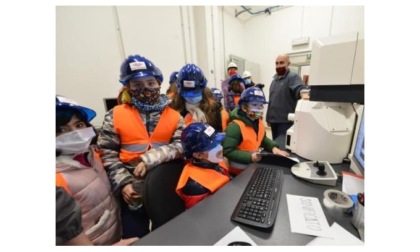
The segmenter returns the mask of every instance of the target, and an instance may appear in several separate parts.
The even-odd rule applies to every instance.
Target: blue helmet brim
[[[203,94],[203,89],[193,89],[189,91],[181,91],[180,94],[182,97],[187,98],[194,98],[199,96]]]
[[[125,78],[121,80],[120,81],[121,84],[126,85],[127,85],[130,80],[137,79],[145,77],[154,77],[158,80],[159,84],[161,84],[163,80],[163,76],[161,75],[157,75],[156,73],[149,71],[139,71],[134,74],[130,75]]]
[[[60,108],[58,107],[65,108],[69,108],[78,110],[82,114],[86,115],[86,119],[88,123],[89,122],[94,118],[96,117],[96,113],[94,110],[81,106],[68,103],[56,103],[56,108]]]
[[[226,133],[222,132],[224,133],[217,133],[214,140],[212,142],[209,146],[205,151],[208,151],[212,149],[222,142],[226,135]]]

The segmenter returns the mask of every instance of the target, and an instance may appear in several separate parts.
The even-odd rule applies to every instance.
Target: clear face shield
[[[249,102],[247,105],[247,107],[246,112],[248,117],[252,120],[256,120],[262,117],[263,116],[264,108],[264,103],[260,102]]]

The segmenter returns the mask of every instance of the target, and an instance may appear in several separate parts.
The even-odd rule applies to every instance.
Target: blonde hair
[[[131,104],[132,100],[131,101],[131,96],[128,89],[125,86],[124,89],[121,94],[121,104]]]

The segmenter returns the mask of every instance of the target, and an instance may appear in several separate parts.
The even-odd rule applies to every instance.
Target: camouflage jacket
[[[136,180],[132,174],[136,166],[142,161],[144,162],[148,170],[164,162],[183,157],[183,150],[180,139],[182,131],[185,126],[183,117],[180,114],[180,119],[176,129],[171,139],[171,143],[155,149],[150,149],[141,156],[137,162],[124,163],[119,159],[120,149],[120,137],[114,128],[113,113],[113,109],[106,113],[102,127],[99,135],[97,144],[101,152],[100,156],[107,171],[114,193],[119,196],[122,189],[126,184],[131,183]],[[147,128],[149,135],[152,134],[160,118],[161,114],[160,112],[147,112],[139,111],[139,115]]]

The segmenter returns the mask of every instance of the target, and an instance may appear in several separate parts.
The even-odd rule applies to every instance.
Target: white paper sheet
[[[334,235],[334,238],[317,237],[307,244],[307,246],[363,246],[364,244],[361,240],[357,238],[338,224],[337,223],[333,223],[332,227],[331,225],[331,230]]]
[[[287,201],[289,214],[289,218],[291,227],[291,232],[311,235],[318,236],[329,237],[333,237],[330,231],[330,227],[327,221],[319,201],[318,198],[313,197],[309,197],[294,195],[287,194]]]
[[[300,160],[298,158],[294,157],[287,157],[290,159],[298,163],[300,163]]]
[[[238,241],[243,242],[245,242],[250,244],[253,246],[257,246],[257,245],[242,229],[238,226],[236,227],[217,242],[214,246],[228,246],[230,243]]]
[[[343,192],[349,195],[354,195],[359,193],[364,192],[364,178],[361,176],[351,173],[346,172],[342,172],[343,176],[343,180],[342,189]]]

